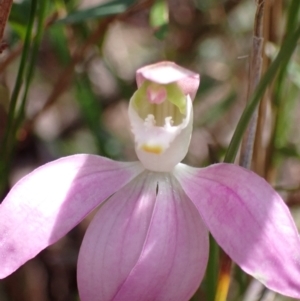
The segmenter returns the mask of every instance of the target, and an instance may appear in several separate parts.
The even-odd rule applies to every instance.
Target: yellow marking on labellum
[[[162,153],[163,149],[160,145],[155,145],[143,144],[141,147],[141,149],[147,152],[159,155],[160,154]]]

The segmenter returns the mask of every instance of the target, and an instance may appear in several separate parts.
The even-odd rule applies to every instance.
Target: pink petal
[[[204,274],[208,256],[208,236],[207,231],[195,207],[182,191],[176,179],[167,174],[146,172],[110,198],[100,209],[87,230],[79,255],[78,266],[78,282],[81,301],[135,301],[158,300],[187,301],[199,286]]]
[[[195,73],[176,64],[172,62],[166,61],[161,62],[143,67],[137,70],[136,75],[136,79],[138,87],[146,80],[152,81],[152,82],[160,84],[168,84],[177,82],[178,85],[181,89],[185,95],[189,95],[193,101],[200,83],[200,78],[199,74]]]
[[[225,251],[243,270],[259,280],[269,288],[284,295],[300,298],[300,244],[299,235],[288,208],[280,197],[266,181],[252,172],[235,165],[227,164],[218,164],[202,169],[196,169],[182,165],[178,167],[175,173],[186,193],[194,203],[216,240]]]
[[[57,160],[40,167],[22,179],[16,184],[0,206],[0,278],[6,277],[27,261],[37,255],[42,249],[55,242],[63,236],[76,225],[92,210],[113,193],[122,187],[143,170],[139,163],[120,163],[97,156],[89,155],[76,155]]]

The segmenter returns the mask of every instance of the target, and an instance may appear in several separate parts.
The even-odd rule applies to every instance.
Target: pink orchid
[[[266,181],[252,172],[232,164],[217,164],[204,168],[195,168],[179,163],[186,156],[192,130],[192,102],[199,84],[199,75],[170,62],[163,62],[142,68],[137,71],[137,83],[139,88],[130,100],[129,113],[136,150],[140,162],[125,163],[113,161],[99,156],[82,154],[66,157],[47,164],[37,169],[19,181],[13,188],[0,207],[0,278],[6,277],[27,261],[35,256],[43,249],[59,240],[97,206],[101,206],[88,228],[81,247],[78,262],[78,284],[81,301],[125,301],[158,300],[186,301],[193,295],[203,278],[207,264],[209,247],[208,231],[210,231],[218,243],[233,260],[246,272],[256,278],[269,288],[284,295],[300,298],[300,242],[298,232],[288,209],[281,198]]]

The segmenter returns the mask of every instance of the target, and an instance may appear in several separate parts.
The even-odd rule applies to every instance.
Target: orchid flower
[[[209,247],[208,230],[212,233],[217,242],[232,259],[247,273],[256,278],[270,289],[291,297],[300,298],[300,242],[298,232],[288,209],[283,200],[265,180],[252,172],[232,164],[217,164],[204,168],[194,168],[180,163],[187,153],[192,130],[193,114],[192,103],[200,81],[198,75],[171,62],[163,62],[141,68],[137,72],[138,89],[131,98],[129,106],[129,116],[139,162],[126,163],[113,161],[100,156],[84,154],[69,156],[41,166],[20,180],[12,189],[0,207],[0,277],[4,278],[48,246],[56,242],[65,235],[93,210],[100,207],[87,230],[81,246],[78,261],[78,285],[81,301],[126,301],[157,300],[187,301],[195,292],[204,276],[208,259]]]

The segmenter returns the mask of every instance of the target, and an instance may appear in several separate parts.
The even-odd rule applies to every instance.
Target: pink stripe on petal
[[[177,181],[167,174],[145,172],[106,202],[94,218],[86,233],[80,252],[78,266],[78,279],[81,301],[137,301],[158,300],[187,301],[199,286],[204,274],[208,256],[208,234],[196,209],[180,188]]]
[[[139,163],[122,163],[92,155],[74,155],[51,162],[35,170],[19,181],[12,189],[0,206],[0,278],[6,277],[27,261],[37,255],[42,249],[55,242],[63,236],[75,226],[92,210],[113,193],[125,185],[140,173],[143,169]]]
[[[282,294],[296,298],[300,298],[300,242],[299,235],[289,210],[281,198],[266,181],[252,172],[232,164],[217,164],[201,169],[192,168],[182,164],[176,168],[175,174],[186,193],[194,203],[216,240],[225,251],[243,270],[259,280],[269,288]]]

